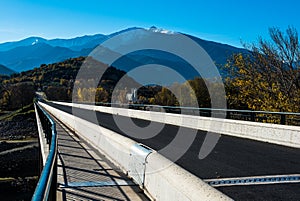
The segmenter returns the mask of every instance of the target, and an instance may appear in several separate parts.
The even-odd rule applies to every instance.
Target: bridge
[[[202,200],[300,200],[300,128],[296,126],[254,122],[198,116],[169,113],[164,113],[164,119],[159,111],[149,111],[82,104],[40,101],[35,105],[40,137],[42,170],[39,182],[32,200]],[[186,133],[196,132],[195,138],[186,151],[176,162],[172,163],[173,155],[168,152],[161,151],[171,143],[180,128]],[[203,159],[199,159],[199,152],[201,145],[205,145],[205,138],[207,131],[220,137],[215,147],[209,155]],[[276,113],[281,124],[298,123],[290,116],[298,116],[294,113]],[[143,132],[143,128],[148,126],[153,121],[156,127],[161,127],[159,134],[150,138],[142,138],[152,134]],[[126,131],[120,127],[114,118],[118,119],[119,124],[127,124],[130,118],[139,128],[128,127]],[[265,122],[264,116],[251,112],[245,118],[252,120],[260,118]],[[183,147],[173,150],[174,154]],[[236,116],[238,111],[232,111]],[[168,108],[173,110],[177,108]]]

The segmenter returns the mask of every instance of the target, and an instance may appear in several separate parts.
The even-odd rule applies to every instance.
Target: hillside
[[[225,64],[227,61],[228,57],[232,56],[232,54],[237,53],[249,54],[248,50],[241,48],[237,48],[226,44],[218,43],[217,42],[204,40],[194,36],[186,34],[183,34],[189,37],[199,44],[210,56],[216,64]]]
[[[111,97],[111,93],[118,82],[121,78],[125,80],[129,87],[137,84],[133,79],[127,76],[125,72],[112,67],[110,67],[89,57],[79,57],[77,58],[69,59],[62,62],[50,64],[44,64],[37,68],[7,77],[2,77],[0,88],[1,93],[0,96],[0,105],[3,109],[10,110],[19,108],[32,102],[34,95],[34,91],[41,90],[45,92],[49,99],[54,100],[62,100],[67,101],[72,99],[73,88],[75,79],[78,87],[84,85],[85,90],[83,91],[79,90],[74,92],[79,102],[83,98],[88,97],[88,93],[92,90],[91,86],[95,83],[95,72],[105,68],[107,69],[103,75],[102,78],[97,86],[96,101],[108,101]],[[77,74],[84,61],[88,61],[89,65],[88,68],[90,72],[85,74],[84,80],[80,79],[76,79]],[[89,88],[86,85],[86,80],[91,83]],[[91,99],[87,101],[92,101]]]
[[[60,47],[56,46],[55,47],[48,45],[44,43],[38,43],[33,45],[27,46],[22,46],[14,48],[4,52],[0,52],[0,61],[4,63],[5,65],[10,67],[14,69],[15,71],[19,72],[29,70],[39,66],[44,63],[47,64],[65,60],[66,59],[74,57],[84,56],[83,53],[74,51],[64,47]]]
[[[0,64],[0,75],[10,75],[14,73],[16,72],[12,70],[3,65]]]

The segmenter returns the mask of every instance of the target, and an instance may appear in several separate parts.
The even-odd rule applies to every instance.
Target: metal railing
[[[40,177],[32,199],[32,201],[51,200],[56,200],[57,173],[57,135],[55,122],[53,120],[45,110],[40,106],[36,103],[36,107],[41,123],[45,136],[46,140],[49,145],[49,154],[47,158],[46,162],[40,175]]]
[[[198,115],[206,117],[214,117],[218,118],[219,115],[222,118],[237,120],[251,121],[254,122],[271,123],[285,125],[289,125],[300,126],[300,113],[284,112],[255,111],[249,110],[222,109],[206,108],[185,107],[171,106],[152,105],[142,104],[130,104],[108,103],[98,102],[94,105],[102,106],[115,107],[142,110],[154,111],[161,112],[163,111],[169,113],[185,114],[194,115]],[[92,104],[94,103],[82,102],[76,102],[83,104]]]

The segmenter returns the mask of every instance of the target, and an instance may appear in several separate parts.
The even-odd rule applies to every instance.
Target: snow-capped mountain
[[[154,26],[153,26],[148,29],[148,30],[153,32],[167,34],[175,34],[176,32],[168,30],[166,30],[162,28],[158,28]]]
[[[134,27],[107,35],[99,34],[87,36],[83,36],[70,39],[53,39],[49,40],[39,37],[31,37],[18,41],[12,42],[8,42],[0,44],[0,63],[17,72],[20,72],[38,67],[42,64],[52,63],[62,61],[66,59],[82,56],[86,56],[98,45],[110,38],[125,32],[130,31],[130,34],[125,34],[120,37],[120,42],[115,44],[116,47],[112,48],[112,51],[119,46],[130,44],[135,41],[140,37],[146,37],[154,32],[160,34],[178,34],[180,33],[159,28],[152,26],[151,28],[145,29]],[[203,40],[194,36],[185,34],[203,47],[217,64],[225,64],[227,57],[236,52],[245,52],[245,50],[231,46],[210,41]],[[124,70],[128,70],[132,64],[146,64],[155,61],[159,61],[165,65],[179,66],[175,68],[184,68],[181,63],[178,62],[175,57],[166,57],[166,55],[160,52],[147,52],[146,56],[143,51],[134,55],[130,55],[125,63],[120,64],[120,69]],[[192,71],[187,75],[192,76]],[[142,30],[140,31],[134,31],[136,30]]]

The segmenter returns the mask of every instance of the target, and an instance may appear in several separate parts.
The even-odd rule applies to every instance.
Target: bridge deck
[[[300,185],[299,181],[300,169],[300,149],[287,147],[273,144],[230,136],[222,135],[212,153],[203,160],[199,160],[199,151],[204,139],[206,132],[198,129],[196,138],[188,150],[176,163],[185,169],[208,182],[222,192],[236,200],[300,200]],[[148,139],[143,138],[135,139],[137,142],[142,143],[156,150],[161,150],[171,143],[177,134],[179,127],[167,124],[165,124],[160,132],[156,135]],[[86,120],[121,134],[127,137],[130,137],[117,126],[112,115],[107,113],[96,112],[97,120],[91,118],[95,111],[76,108],[76,112],[79,117]],[[265,179],[271,176],[276,181],[275,177],[280,177],[284,179],[284,182],[268,182],[263,184],[258,182],[244,183],[240,181],[246,178],[250,180],[253,176]],[[72,107],[49,103],[48,104],[72,115]],[[141,134],[145,136],[152,136],[145,130],[142,134],[139,129],[131,128],[130,134],[138,138]],[[131,119],[134,123],[140,127],[145,127],[149,125],[149,121],[137,119]],[[237,181],[234,186],[227,183],[220,183],[225,180]],[[119,121],[127,122],[127,117],[118,115]],[[293,181],[287,178],[297,175],[297,179]],[[212,179],[218,184],[211,184]],[[168,153],[165,153],[164,157],[168,157]]]
[[[59,153],[58,154],[58,176],[57,199],[60,200],[148,200],[139,187],[130,180],[115,166],[104,156],[81,139],[76,136],[67,128],[59,122],[57,122],[58,144]]]

